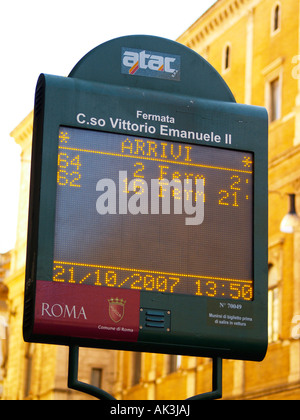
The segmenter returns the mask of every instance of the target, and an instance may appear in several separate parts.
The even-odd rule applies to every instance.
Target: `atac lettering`
[[[127,48],[122,48],[121,63],[121,70],[123,74],[134,76],[140,76],[167,79],[176,81],[180,81],[181,57],[177,55],[172,55],[168,53],[156,52],[139,49]]]
[[[176,58],[155,54],[148,53],[144,50],[139,52],[126,50],[123,55],[123,65],[131,69],[130,74],[134,74],[135,67],[137,67],[136,72],[138,68],[145,69],[149,69],[153,71],[164,71],[168,73],[174,73],[175,69],[176,68],[172,68],[172,63],[176,62]]]
[[[56,303],[54,304],[50,304],[43,301],[41,311],[42,313],[42,317],[58,318],[81,319],[87,319],[86,313],[84,308],[83,306],[79,307],[75,305],[71,306],[69,306],[65,304],[60,304]]]

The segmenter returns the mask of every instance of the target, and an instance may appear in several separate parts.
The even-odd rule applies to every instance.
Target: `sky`
[[[62,76],[67,76],[77,62],[87,53],[95,47],[111,39],[127,35],[154,35],[174,40],[187,30],[216,0],[153,0],[146,2],[142,0],[108,0],[11,0],[0,2],[0,45],[1,51],[0,74],[0,253],[6,252],[14,247],[16,231],[19,187],[20,181],[20,148],[10,136],[11,131],[33,110],[35,87],[39,74],[44,73]]]

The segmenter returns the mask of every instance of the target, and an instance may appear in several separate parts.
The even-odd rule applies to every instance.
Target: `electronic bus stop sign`
[[[267,346],[267,115],[264,108],[238,104],[220,75],[199,55],[176,42],[149,36],[131,36],[116,39],[99,46],[84,57],[67,77],[41,75],[37,85],[35,103],[24,321],[24,337],[26,341],[105,348],[261,361],[265,354]]]

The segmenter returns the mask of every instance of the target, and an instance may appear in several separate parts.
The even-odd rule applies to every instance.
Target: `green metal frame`
[[[25,341],[40,342],[79,346],[191,355],[218,358],[231,358],[262,361],[267,349],[267,275],[268,271],[267,256],[268,144],[268,118],[265,108],[236,104],[233,95],[219,74],[201,57],[186,47],[165,39],[143,36],[119,38],[98,47],[81,60],[68,77],[41,75],[37,87],[35,104],[29,222],[23,331]],[[165,332],[140,330],[138,342],[86,339],[49,335],[34,334],[36,280],[52,281],[52,275],[58,142],[58,130],[61,125],[77,128],[92,129],[76,122],[76,115],[83,110],[88,116],[100,115],[108,119],[113,111],[116,118],[120,113],[124,119],[130,119],[137,108],[163,115],[177,113],[176,126],[186,129],[186,117],[190,117],[189,130],[199,131],[199,117],[202,132],[210,132],[213,120],[215,129],[223,138],[228,131],[234,133],[232,143],[227,145],[228,149],[252,152],[255,160],[254,183],[254,301],[245,302],[245,310],[251,309],[255,321],[250,329],[218,328],[217,332],[207,325],[207,315],[212,299],[205,296],[192,296],[140,291],[140,304],[141,308],[153,308],[154,301],[157,309],[167,309],[175,312],[179,307],[184,315],[172,320],[173,333],[166,336]],[[121,50],[123,46],[181,55],[181,82],[135,76],[127,76],[120,73]],[[195,334],[194,325],[196,319],[202,333]],[[125,134],[122,130],[116,128],[110,132]],[[156,134],[155,139],[169,139]],[[221,144],[212,144],[213,148],[223,147]]]

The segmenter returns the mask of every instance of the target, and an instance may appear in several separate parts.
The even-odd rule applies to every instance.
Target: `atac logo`
[[[109,300],[108,298],[109,308],[109,315],[112,321],[116,323],[120,322],[123,318],[125,313],[125,307],[126,301],[122,299],[116,298],[110,298]]]
[[[181,64],[180,57],[181,56],[143,50],[139,50],[130,48],[122,48],[122,61],[121,70],[123,74],[160,78],[178,81],[180,80],[180,68]]]

